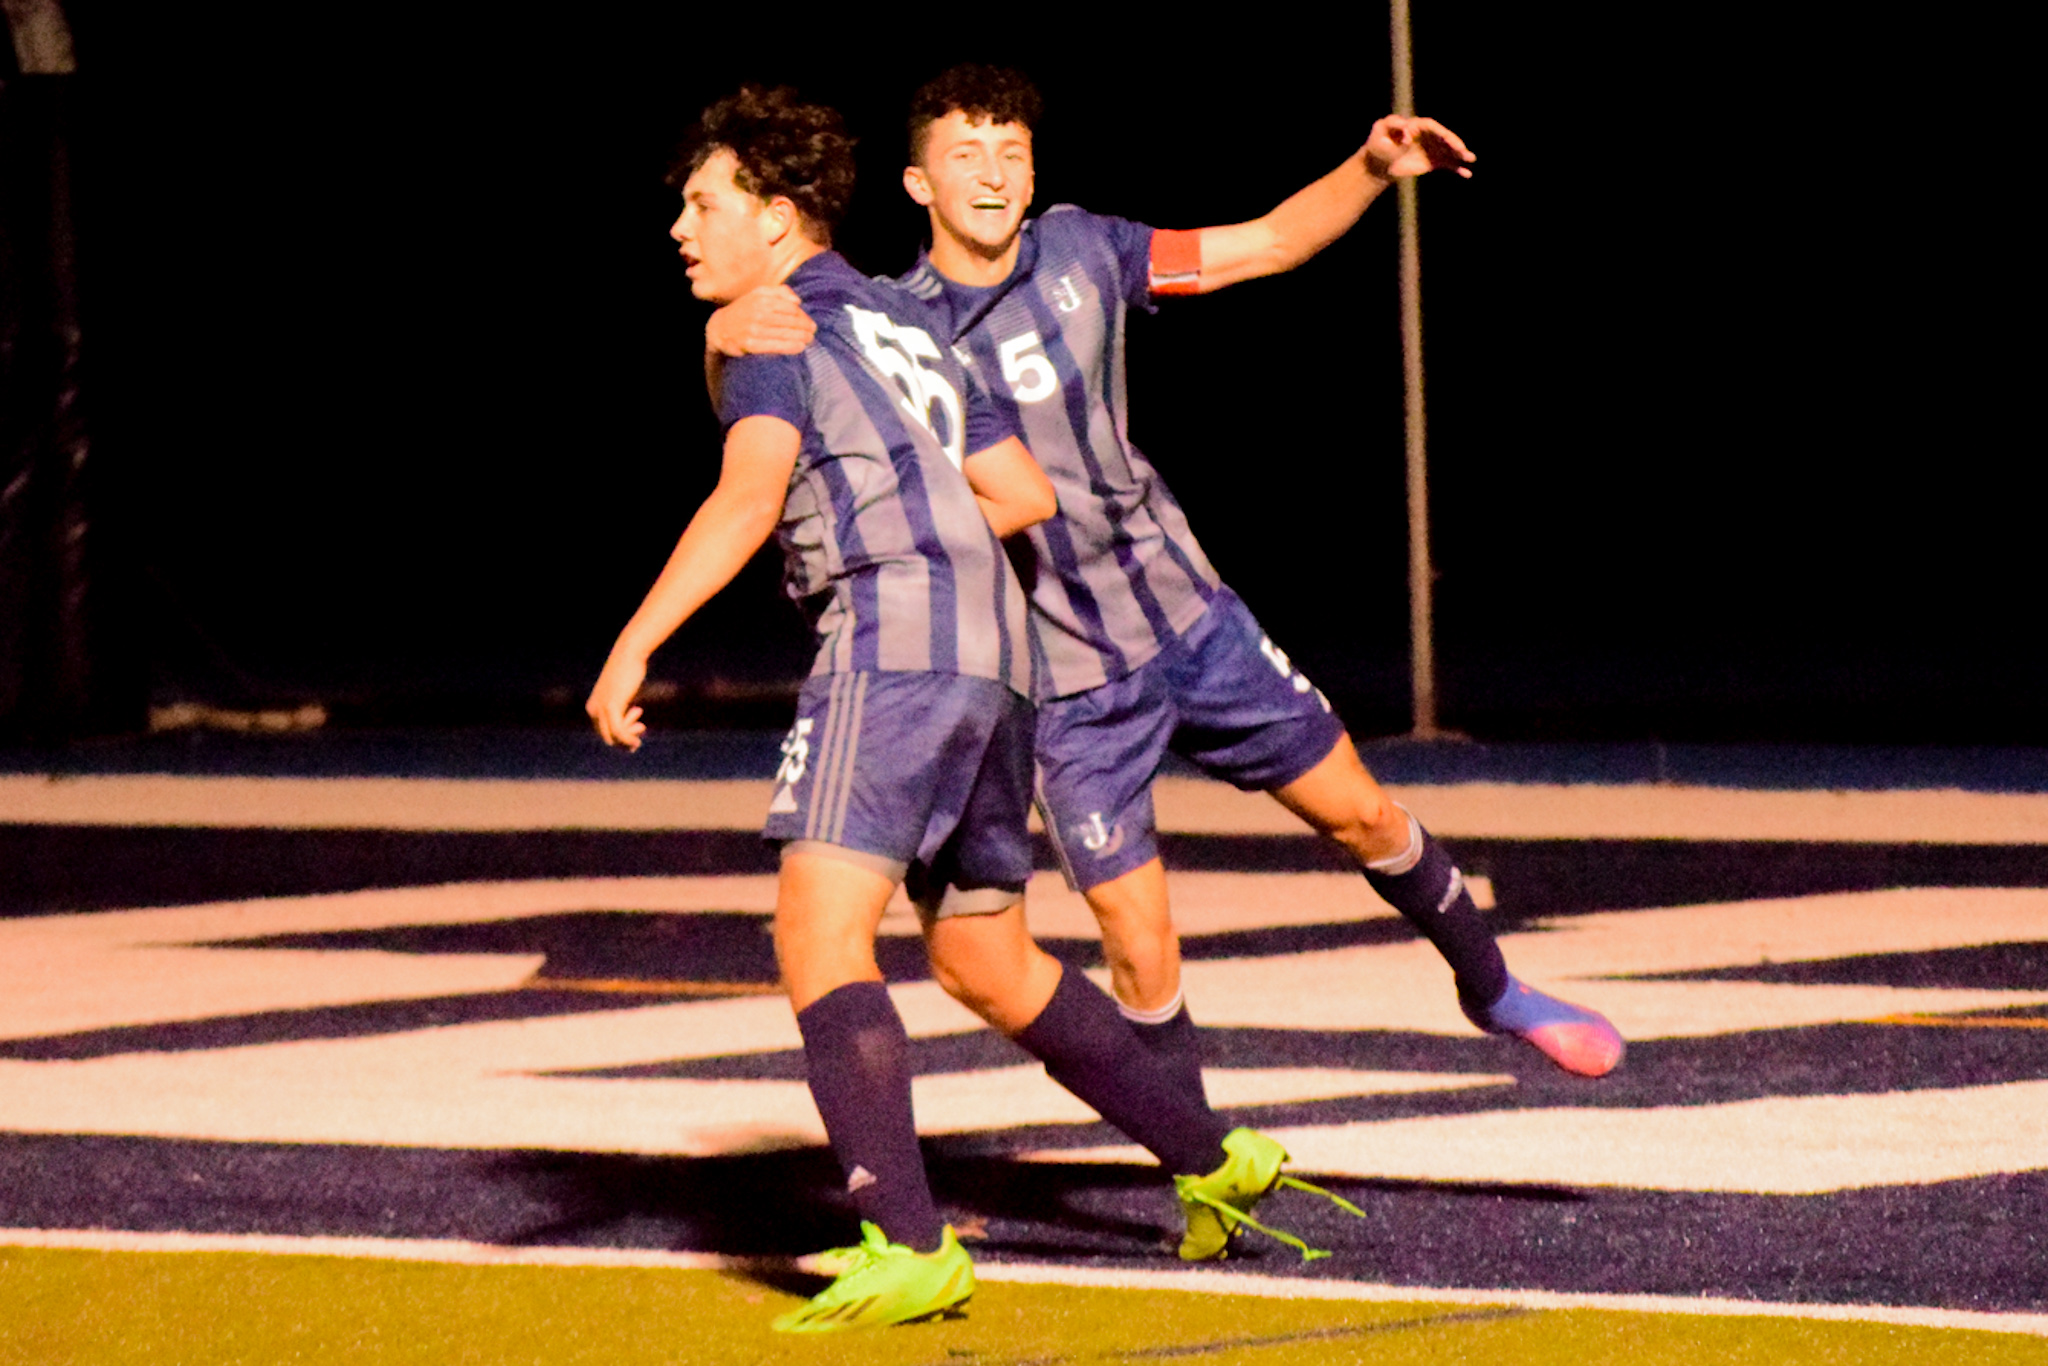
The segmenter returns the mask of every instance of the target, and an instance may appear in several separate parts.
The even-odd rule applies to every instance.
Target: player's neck
[[[954,283],[978,287],[998,285],[1007,280],[1015,269],[1022,243],[1022,234],[1014,235],[1002,252],[991,255],[978,245],[952,235],[934,221],[933,244],[926,257],[934,269]]]
[[[799,267],[810,259],[828,250],[801,233],[793,232],[785,242],[778,244],[769,274],[762,284],[781,284]]]

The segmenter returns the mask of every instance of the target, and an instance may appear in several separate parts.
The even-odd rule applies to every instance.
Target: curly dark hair
[[[966,115],[970,122],[1016,123],[1028,130],[1035,129],[1043,114],[1043,100],[1033,83],[1019,71],[972,63],[954,66],[921,87],[913,97],[908,123],[910,163],[921,166],[931,124],[956,111]]]
[[[678,189],[719,150],[731,151],[738,163],[734,181],[741,189],[764,200],[779,196],[788,198],[800,212],[807,237],[829,247],[832,231],[846,212],[855,183],[854,139],[846,134],[843,116],[827,106],[801,103],[792,87],[766,88],[750,84],[707,108],[679,147],[665,180]]]

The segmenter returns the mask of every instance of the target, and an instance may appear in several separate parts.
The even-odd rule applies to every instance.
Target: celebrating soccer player
[[[645,730],[636,698],[650,654],[779,532],[786,588],[814,621],[819,647],[785,750],[764,834],[782,847],[774,936],[779,968],[802,1034],[809,1084],[863,1224],[863,1243],[841,1253],[835,1282],[775,1325],[789,1331],[822,1331],[925,1317],[964,1302],[974,1286],[971,1262],[935,1208],[914,1132],[907,1037],[875,961],[873,936],[899,882],[919,907],[935,978],[1046,1064],[1048,1073],[1162,1160],[1189,1215],[1182,1256],[1222,1256],[1233,1228],[1280,1178],[1278,1145],[1248,1129],[1233,1130],[1136,1040],[1107,995],[1030,942],[1021,906],[1029,874],[1034,662],[1025,596],[1000,539],[1054,514],[1054,493],[1006,415],[930,332],[928,311],[900,288],[864,279],[828,246],[853,187],[851,146],[834,111],[798,103],[789,91],[749,88],[707,110],[676,166],[685,204],[672,230],[696,296],[719,303],[776,282],[791,289],[815,338],[797,354],[744,357],[724,366],[718,406],[726,431],[721,476],[612,650],[586,706],[604,740],[636,749]]]
[[[1060,516],[1031,528],[1033,617],[1047,664],[1039,679],[1038,798],[1066,872],[1098,917],[1121,1011],[1192,1088],[1201,1088],[1199,1043],[1181,993],[1179,949],[1157,846],[1150,784],[1168,748],[1239,788],[1264,791],[1349,852],[1375,890],[1428,938],[1453,968],[1462,1009],[1479,1028],[1522,1038],[1567,1072],[1600,1077],[1619,1064],[1625,1045],[1608,1020],[1515,980],[1444,849],[1373,781],[1329,705],[1215,573],[1160,474],[1128,440],[1122,340],[1127,309],[1292,269],[1346,232],[1393,179],[1447,167],[1467,176],[1473,156],[1456,135],[1429,118],[1385,117],[1345,163],[1250,223],[1170,232],[1061,205],[1026,220],[1034,186],[1032,131],[1042,112],[1038,92],[1017,72],[964,65],[929,82],[913,99],[906,191],[929,211],[931,248],[903,283],[945,316],[947,337],[995,377],[993,398],[1028,442],[1057,489]],[[715,317],[706,337],[717,352],[767,349],[793,320],[790,299],[764,291]]]

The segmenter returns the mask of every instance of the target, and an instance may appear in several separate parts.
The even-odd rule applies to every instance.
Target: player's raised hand
[[[1417,176],[1436,169],[1453,169],[1463,178],[1471,178],[1469,164],[1477,159],[1458,136],[1433,119],[1410,116],[1390,115],[1375,122],[1364,150],[1373,173],[1390,178]]]
[[[810,344],[817,326],[800,305],[797,294],[786,285],[760,286],[714,312],[706,325],[707,350],[726,356],[757,354],[797,354]]]
[[[605,743],[634,750],[639,749],[645,726],[641,719],[643,709],[632,702],[645,680],[645,660],[616,654],[609,658],[586,703],[586,711]]]

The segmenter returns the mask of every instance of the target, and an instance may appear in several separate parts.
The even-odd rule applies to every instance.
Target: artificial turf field
[[[0,1361],[1621,1361],[2048,1361],[2048,755],[2021,784],[1847,770],[1787,778],[1768,754],[1700,775],[1616,775],[1578,755],[1507,774],[1387,774],[1474,878],[1518,973],[1609,1013],[1631,1042],[1624,1067],[1598,1083],[1563,1076],[1514,1042],[1477,1036],[1457,1014],[1441,962],[1272,804],[1180,778],[1161,784],[1160,813],[1212,1102],[1288,1144],[1297,1170],[1360,1205],[1364,1219],[1285,1192],[1261,1213],[1335,1255],[1309,1264],[1256,1239],[1192,1290],[1170,1252],[1174,1204],[1156,1169],[931,984],[907,912],[886,918],[877,953],[911,1035],[916,1101],[936,1196],[975,1254],[983,1288],[960,1320],[793,1342],[766,1325],[806,1285],[793,1259],[855,1237],[767,950],[774,861],[754,836],[776,750],[770,736],[719,771],[643,754],[631,780],[545,755],[491,768],[470,757],[186,750],[96,772],[0,771]],[[1033,932],[1072,969],[1101,972],[1087,911],[1047,872],[1031,886]]]
[[[766,1322],[815,1280],[706,1270],[455,1266],[310,1256],[0,1249],[0,1362],[53,1366],[154,1362],[167,1366],[288,1363],[568,1364],[729,1366],[803,1362],[1010,1366],[1161,1361],[1256,1363],[1260,1366],[1514,1362],[1524,1366],[1637,1366],[1645,1362],[1754,1363],[1758,1366],[2003,1366],[2048,1361],[2048,1339],[2007,1334],[1872,1323],[1409,1302],[1365,1303],[985,1281],[961,1317],[891,1329],[796,1338],[771,1333]]]

